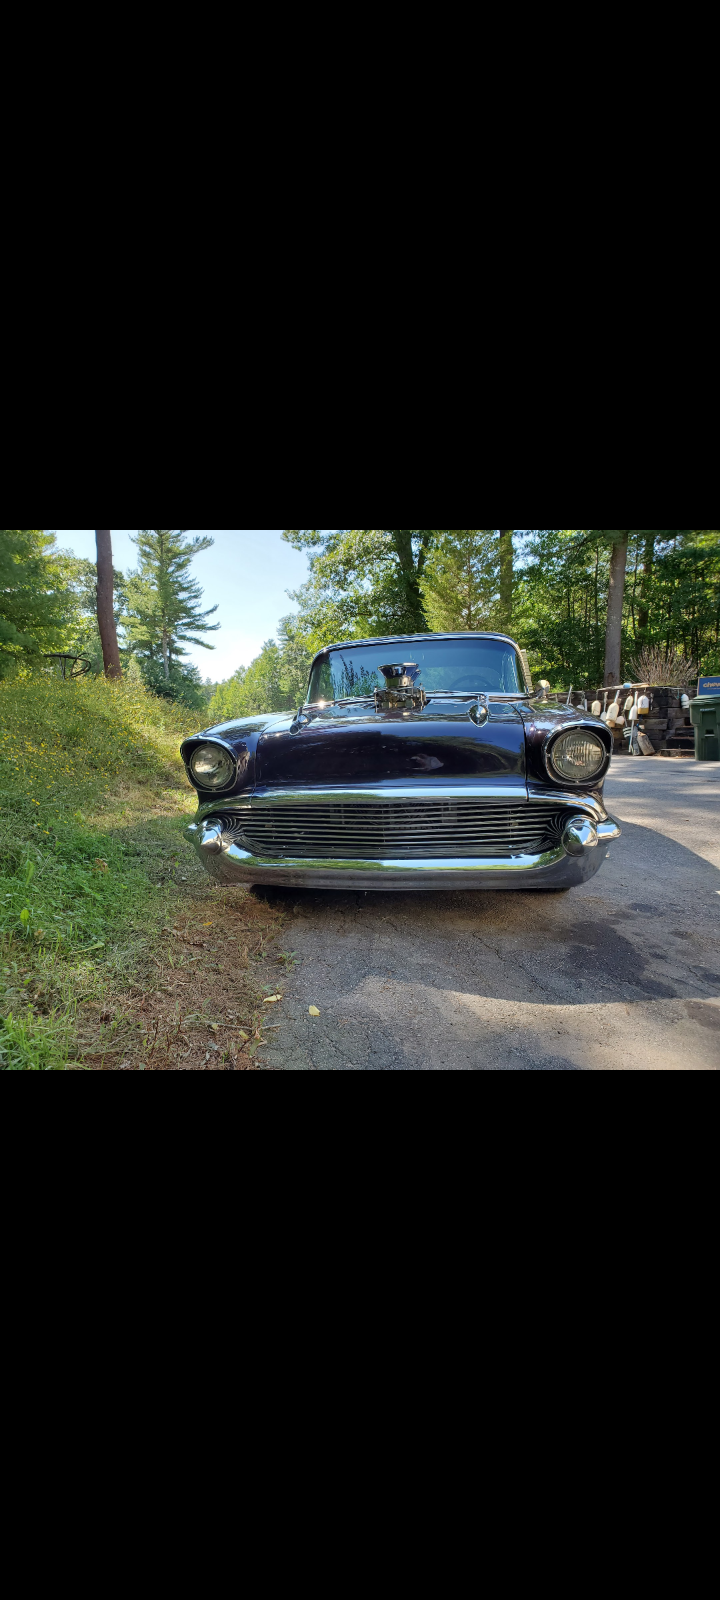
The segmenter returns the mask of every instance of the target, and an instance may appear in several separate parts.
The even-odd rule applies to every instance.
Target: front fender
[[[555,779],[545,763],[544,753],[549,739],[565,727],[584,726],[599,736],[606,749],[608,759],[612,754],[613,744],[611,732],[600,719],[571,707],[556,708],[542,705],[534,707],[524,707],[522,713],[525,730],[528,788],[530,795],[539,788],[545,791],[567,788],[566,780]],[[579,787],[578,794],[594,795],[601,803],[607,766],[596,781]]]
[[[200,806],[209,803],[216,803],[253,791],[257,782],[257,752],[260,739],[268,728],[290,726],[293,719],[284,712],[234,720],[213,726],[185,740],[181,748],[181,753],[191,785],[196,790]],[[215,741],[232,753],[238,763],[237,776],[233,784],[220,792],[200,790],[190,777],[189,762],[194,752],[200,744]]]

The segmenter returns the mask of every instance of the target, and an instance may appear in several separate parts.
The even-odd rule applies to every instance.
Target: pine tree
[[[197,635],[218,631],[220,624],[211,625],[206,619],[217,612],[217,605],[203,612],[199,607],[203,592],[199,583],[190,577],[189,568],[196,555],[212,547],[214,540],[206,535],[188,540],[187,530],[140,530],[135,543],[140,555],[140,571],[127,580],[129,615],[123,619],[131,647],[151,661],[162,661],[164,680],[169,684],[172,667],[188,654],[182,647],[187,642],[210,650],[215,647]]]
[[[480,530],[447,530],[437,533],[435,545],[426,564],[423,587],[426,614],[432,631],[478,631],[495,626],[498,606],[498,544],[496,531],[491,529]]]

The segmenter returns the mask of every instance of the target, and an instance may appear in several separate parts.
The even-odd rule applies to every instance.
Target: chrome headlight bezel
[[[593,786],[602,780],[607,773],[613,749],[606,740],[610,736],[605,736],[598,725],[584,720],[578,720],[554,730],[547,736],[543,748],[543,759],[546,771],[552,782],[566,786],[585,788]],[[596,769],[592,774],[574,778],[561,770],[555,763],[554,754],[558,746],[569,736],[580,732],[597,744],[601,758]]]
[[[236,781],[238,769],[238,761],[235,751],[225,740],[209,738],[200,741],[186,759],[186,766],[191,783],[199,791],[209,793],[221,793],[232,787]],[[208,749],[220,751],[227,759],[227,776],[216,782],[210,781],[207,776],[196,775],[194,764],[199,756]]]

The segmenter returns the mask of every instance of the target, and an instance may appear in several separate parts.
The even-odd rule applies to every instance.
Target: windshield
[[[373,696],[376,688],[385,688],[385,679],[380,668],[392,663],[415,663],[420,670],[414,675],[417,685],[429,693],[451,692],[516,694],[525,692],[523,672],[516,650],[508,642],[479,636],[459,639],[440,639],[430,636],[425,639],[387,644],[351,645],[330,651],[314,663],[311,676],[307,703]]]

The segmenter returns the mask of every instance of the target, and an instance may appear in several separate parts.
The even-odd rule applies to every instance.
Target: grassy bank
[[[182,840],[182,827],[196,807],[179,758],[179,742],[194,726],[197,714],[158,699],[137,683],[82,680],[70,684],[40,677],[23,682],[0,683],[0,1067],[10,1069],[61,1067],[69,1060],[77,1032],[79,1007],[132,979],[161,929],[171,886],[196,871]]]
[[[92,1070],[208,1070],[257,1067],[274,1007],[293,953],[276,950],[284,913],[243,889],[218,890],[207,877],[182,834],[197,805],[179,757],[179,742],[196,727],[197,715],[158,699],[136,683],[81,680],[75,684],[40,678],[0,685],[0,1070],[61,1070],[71,1065]]]

